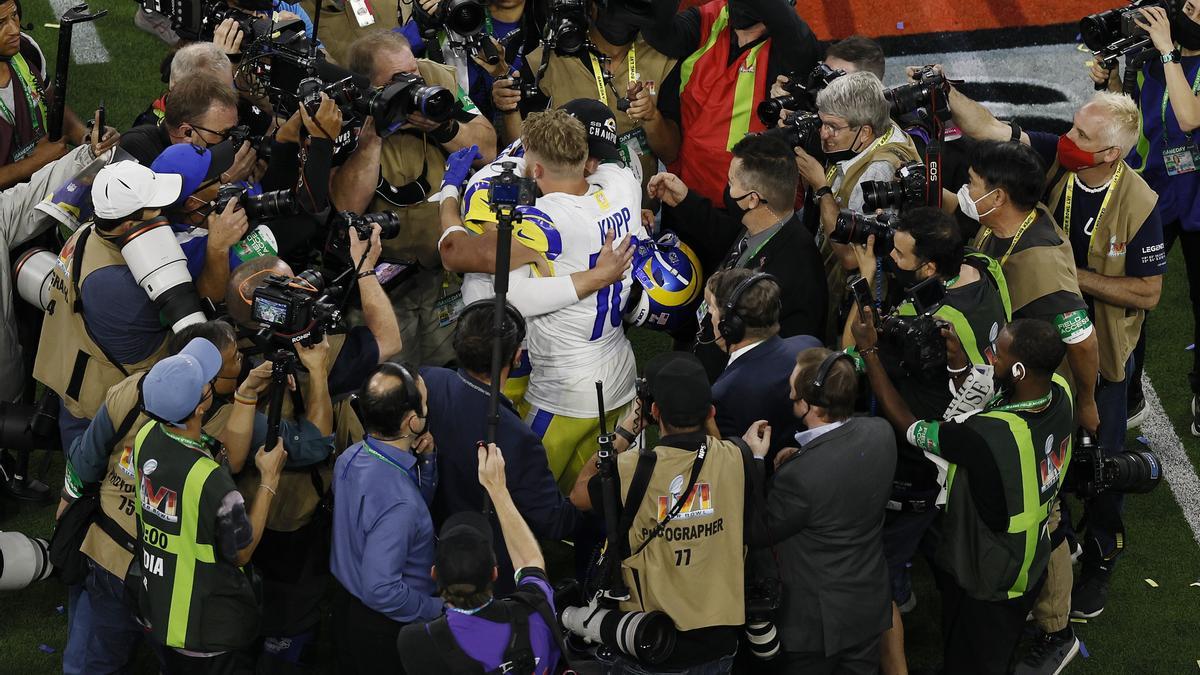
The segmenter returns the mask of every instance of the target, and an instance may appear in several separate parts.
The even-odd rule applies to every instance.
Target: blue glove
[[[446,162],[442,188],[453,187],[461,193],[471,172],[471,164],[481,156],[476,145],[461,149],[449,155]]]

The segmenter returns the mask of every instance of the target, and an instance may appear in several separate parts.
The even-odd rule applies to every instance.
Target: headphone
[[[825,390],[826,381],[831,371],[838,361],[844,359],[854,367],[854,361],[849,355],[842,351],[834,351],[823,360],[818,369],[816,377],[811,386],[811,396],[806,398],[809,404],[827,408],[829,404]]]
[[[737,285],[722,308],[721,318],[717,327],[717,331],[724,340],[727,346],[740,342],[745,336],[747,326],[743,317],[737,312],[737,306],[743,295],[755,284],[761,281],[772,281],[778,284],[777,277],[768,273],[756,272]]]
[[[526,334],[526,321],[520,312],[510,303],[506,301],[504,305],[508,321],[502,324],[503,330],[501,337],[515,336],[517,343],[524,341]],[[460,312],[455,332],[453,338],[454,347],[458,349],[461,340],[460,336],[461,330],[457,326],[462,326],[466,317],[472,313],[491,310],[495,307],[495,298],[485,298],[473,302],[468,305]]]
[[[361,400],[366,396],[370,381],[377,374],[386,374],[399,378],[403,384],[404,394],[402,405],[406,411],[412,411],[422,415],[420,393],[416,385],[415,379],[407,366],[396,362],[386,361],[376,366],[360,386],[359,390],[350,396],[350,405],[364,427],[376,428],[375,419],[367,419],[373,417],[363,410]]]

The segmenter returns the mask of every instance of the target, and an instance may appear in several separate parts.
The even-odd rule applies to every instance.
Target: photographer
[[[812,235],[793,208],[799,175],[790,147],[777,137],[751,133],[734,145],[724,188],[724,213],[679,177],[666,172],[650,179],[649,193],[665,203],[664,215],[677,225],[679,236],[695,249],[705,270],[744,268],[773,275],[780,287],[779,333],[783,338],[799,335],[824,336],[828,294],[819,251]],[[696,352],[714,381],[729,358],[711,343],[718,336],[702,333],[696,339]],[[707,332],[710,321],[701,318],[699,328]]]
[[[747,428],[757,420],[765,419],[774,431],[770,459],[783,445],[796,425],[791,407],[783,396],[788,387],[787,374],[797,355],[806,349],[822,346],[820,340],[810,335],[779,337],[779,313],[782,305],[780,286],[771,276],[746,269],[717,270],[705,283],[704,298],[716,346],[729,355],[728,363],[713,384],[713,400],[716,411],[715,423],[722,434],[731,435]]]
[[[46,63],[41,48],[32,37],[22,32],[19,1],[7,0],[0,4],[0,51],[0,61],[5,62],[0,69],[0,101],[0,190],[29,180],[36,171],[68,154],[68,143],[78,146],[88,144],[91,132],[69,107],[64,107],[62,138],[52,142],[47,136],[47,102],[56,95],[46,75]],[[104,140],[117,141],[116,130],[108,127],[100,131]]]
[[[468,510],[450,517],[440,531],[436,561],[431,573],[448,610],[443,617],[422,625],[413,624],[401,630],[397,643],[406,674],[415,675],[439,675],[443,673],[494,672],[509,667],[515,672],[543,675],[556,672],[559,656],[558,622],[555,618],[554,591],[546,577],[545,562],[535,538],[507,489],[507,466],[500,448],[493,444],[477,447],[478,479],[490,495],[509,556],[514,561],[517,592],[496,602],[493,586],[502,572],[496,562],[491,526],[486,517]]]
[[[1007,284],[999,263],[983,255],[965,252],[961,232],[953,218],[932,207],[906,209],[895,222],[892,248],[883,265],[893,297],[904,295],[904,299],[892,308],[889,323],[910,322],[879,342],[879,360],[904,401],[919,419],[941,419],[951,413],[950,373],[946,371],[943,341],[936,322],[920,323],[919,314],[953,325],[971,364],[988,365],[995,357],[995,337],[1010,318]],[[901,613],[916,604],[907,568],[916,554],[932,541],[925,536],[937,517],[936,498],[938,494],[937,467],[900,437],[895,474],[883,527],[883,549],[888,565],[894,607],[891,629],[884,634],[881,651],[884,666],[905,663]],[[865,245],[852,247],[861,269],[875,269],[874,236]],[[844,337],[844,344],[854,344],[851,330],[859,317],[857,304],[851,310]],[[933,304],[916,307],[913,295]],[[932,284],[934,301],[926,295]],[[873,285],[874,274],[865,278]]]
[[[853,35],[829,46],[821,63],[835,72],[841,70],[843,75],[862,71],[873,73],[882,83],[885,75],[885,57],[881,46],[875,40],[859,35]],[[770,98],[778,98],[788,94],[786,87],[793,78],[800,78],[801,73],[793,73],[789,75],[778,75],[770,91]],[[782,108],[780,116],[781,123],[793,109]]]
[[[505,139],[519,138],[522,117],[540,107],[541,100],[528,101],[520,89],[536,82],[541,91],[554,102],[587,99],[598,101],[609,109],[614,119],[618,154],[603,159],[620,160],[632,169],[644,190],[647,180],[657,171],[658,161],[673,162],[678,154],[680,135],[677,122],[664,118],[656,104],[655,86],[665,83],[677,62],[655,50],[639,34],[639,26],[649,20],[625,3],[613,2],[602,7],[594,4],[587,29],[588,45],[576,54],[566,54],[545,47],[529,55],[521,66],[519,83],[509,77],[495,82],[491,93],[497,109],[503,112]],[[539,81],[535,79],[544,60],[546,66]]]
[[[798,448],[787,448],[776,457],[776,472],[767,489],[765,513],[749,540],[759,557],[774,558],[784,590],[776,620],[784,653],[777,673],[877,673],[879,666],[880,635],[890,626],[889,594],[880,531],[896,455],[895,441],[880,418],[851,416],[857,396],[857,377],[851,356],[819,347],[799,352],[789,379],[792,410],[807,430],[794,435]]]
[[[752,505],[762,476],[761,459],[767,455],[772,431],[764,420],[756,421],[741,439],[719,439],[711,435],[714,410],[705,369],[693,355],[673,352],[657,356],[645,366],[650,400],[641,400],[641,413],[631,413],[616,431],[624,439],[638,432],[645,409],[660,431],[659,445],[649,451],[656,459],[651,469],[636,453],[622,452],[615,461],[625,508],[634,512],[628,531],[617,533],[628,549],[620,552],[621,573],[632,597],[619,605],[621,611],[664,611],[678,630],[674,651],[653,669],[613,650],[610,673],[690,672],[728,673],[731,669],[741,627],[745,622],[745,577],[743,547],[754,516]],[[572,502],[582,510],[600,509],[608,497],[597,474],[597,456],[586,463],[571,493]],[[686,485],[676,476],[691,476]],[[643,492],[631,494],[635,483]],[[663,503],[670,509],[663,519]]]
[[[59,265],[53,268],[50,294],[51,302],[47,309],[34,366],[33,377],[61,397],[59,423],[63,446],[68,448],[76,436],[83,431],[100,406],[106,391],[132,373],[147,370],[162,357],[171,330],[160,320],[160,310],[133,276],[119,246],[123,235],[160,217],[161,209],[179,199],[182,179],[174,174],[159,175],[129,160],[106,165],[96,176],[92,188],[95,222],[76,231],[64,246]]]
[[[254,640],[259,612],[250,578],[240,568],[248,563],[260,539],[278,478],[287,454],[279,442],[273,450],[260,449],[254,459],[262,474],[254,506],[248,512],[222,458],[220,444],[202,433],[201,420],[214,400],[211,383],[221,368],[221,355],[212,343],[197,337],[178,355],[163,359],[152,368],[142,382],[143,409],[153,420],[138,431],[133,448],[140,555],[136,555],[142,580],[133,584],[138,590],[139,606],[164,673],[224,672],[251,673],[253,661],[244,650]],[[203,612],[190,611],[202,604]]]
[[[961,396],[969,388],[981,392],[982,409],[958,415],[951,420],[918,420],[893,386],[879,358],[873,310],[865,310],[853,327],[857,347],[864,357],[871,386],[884,415],[897,431],[904,429],[909,443],[949,466],[953,479],[947,482],[946,508],[933,564],[943,602],[944,667],[947,673],[1007,673],[1026,618],[1044,584],[1051,547],[1047,524],[1067,466],[1075,425],[1070,391],[1065,380],[1055,373],[1067,351],[1054,325],[1035,319],[1018,319],[1004,328],[997,339],[994,367],[971,367],[952,328],[944,328],[949,368],[956,373],[954,385]]]
[[[901,163],[918,160],[919,156],[911,139],[890,119],[890,107],[879,79],[871,73],[859,72],[836,78],[817,95],[816,103],[821,123],[820,132],[821,146],[829,166],[824,166],[801,148],[795,148],[796,162],[816,208],[811,219],[813,229],[817,230],[828,283],[830,324],[835,325],[846,289],[846,271],[852,269],[857,262],[846,246],[829,241],[841,209],[863,212],[863,181],[891,181]],[[860,270],[863,276],[873,275],[873,270]],[[831,332],[837,334],[836,326]]]
[[[689,65],[660,86],[659,110],[677,111],[682,140],[672,171],[707,200],[717,204],[724,187],[733,145],[747,133],[765,128],[753,112],[757,104],[767,98],[771,85],[781,73],[809,72],[818,61],[816,37],[791,4],[778,0],[713,0],[677,13],[678,1],[653,2],[655,24],[642,30],[645,41],[666,56]]]
[[[409,117],[408,124],[384,140],[375,133],[373,121],[365,121],[352,156],[335,172],[330,193],[337,210],[357,212],[395,210],[401,224],[399,237],[387,240],[384,252],[389,259],[416,260],[421,270],[389,292],[397,318],[405,333],[403,359],[424,364],[443,365],[453,358],[450,340],[453,324],[463,306],[457,278],[441,267],[436,244],[440,233],[438,205],[424,201],[441,182],[448,153],[474,146],[480,148],[485,162],[495,157],[495,131],[457,85],[453,69],[413,56],[407,40],[397,33],[374,32],[357,39],[348,52],[348,69],[369,78],[373,86],[384,86],[399,74],[418,75],[427,83],[458,92],[458,100],[462,107],[450,120],[439,125],[417,112]]]
[[[166,98],[170,91],[176,84],[192,74],[207,74],[219,80],[228,80],[231,87],[235,87],[233,79],[234,68],[228,56],[217,46],[209,42],[196,42],[185,45],[166,57],[162,67],[168,71],[164,76],[168,89],[136,118],[132,126],[157,125],[161,123],[165,115]]]
[[[335,496],[333,534],[330,568],[339,583],[333,605],[333,627],[338,673],[402,672],[402,664],[395,646],[398,633],[405,624],[434,619],[443,612],[443,601],[433,596],[434,584],[428,572],[434,563],[434,530],[428,507],[437,483],[437,470],[429,428],[429,408],[424,382],[403,365],[390,362],[380,364],[362,385],[356,402],[365,433],[363,440],[342,452],[335,464],[333,486]]]
[[[432,412],[431,431],[441,447],[438,456],[439,489],[435,497],[433,513],[436,522],[443,523],[448,515],[481,508],[484,491],[470,480],[473,470],[478,471],[471,448],[484,437],[494,335],[494,300],[486,299],[471,304],[465,309],[456,326],[454,342],[458,371],[432,367],[422,368],[420,372],[427,388],[430,408]],[[526,522],[535,535],[544,540],[572,539],[581,518],[579,512],[559,491],[547,461],[547,454],[538,435],[523,423],[509,400],[501,396],[496,441],[508,449],[504,468],[511,479],[512,501],[517,504]],[[509,305],[501,339],[505,365],[501,368],[501,387],[503,391],[513,364],[519,364],[526,320]],[[494,564],[498,571],[496,590],[504,594],[512,590],[514,562],[506,556],[504,531],[501,527]]]

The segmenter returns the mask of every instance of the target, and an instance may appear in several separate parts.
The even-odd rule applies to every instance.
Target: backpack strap
[[[468,656],[461,648],[451,632],[447,617],[443,615],[425,625],[426,632],[431,637],[440,657],[446,665],[450,673],[476,674],[485,672],[479,662]]]
[[[513,607],[512,603],[502,603],[501,606],[505,608],[508,615],[506,622],[510,625],[510,639],[503,656],[504,660],[496,669],[489,671],[488,675],[533,675],[536,668],[536,663],[530,639],[529,624],[529,616],[531,612],[527,606]]]
[[[638,460],[625,501],[618,527],[618,531],[621,535],[626,550],[620,552],[620,558],[622,559],[628,556],[628,534],[647,490],[657,462],[657,456],[652,449],[644,449],[639,452]]]

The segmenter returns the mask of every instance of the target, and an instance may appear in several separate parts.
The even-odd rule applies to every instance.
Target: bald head
[[[231,273],[225,298],[229,315],[239,326],[252,326],[251,306],[254,290],[264,285],[267,278],[273,274],[293,276],[293,272],[288,264],[276,256],[262,256],[246,262],[239,266]]]

